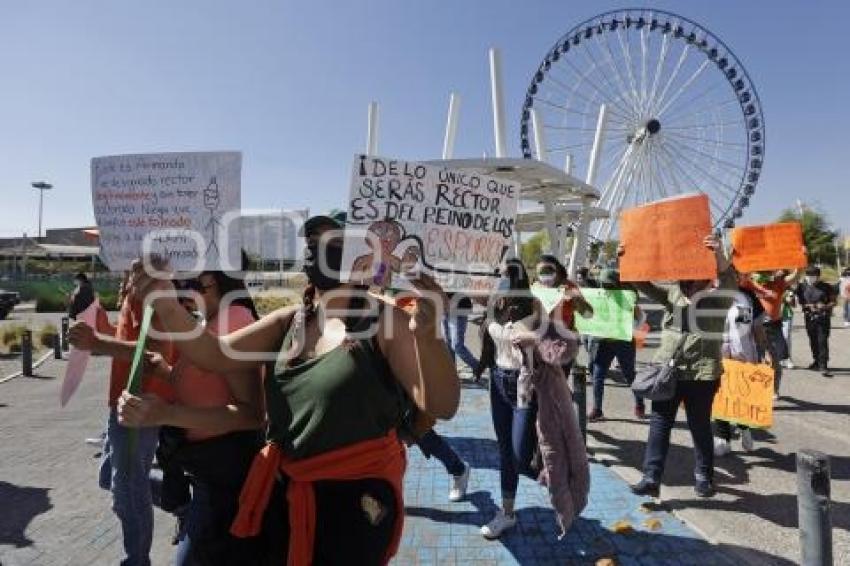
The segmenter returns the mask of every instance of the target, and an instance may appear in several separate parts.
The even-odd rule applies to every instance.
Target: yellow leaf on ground
[[[617,566],[617,563],[615,559],[610,557],[599,558],[595,563],[595,566]]]
[[[634,532],[634,528],[629,522],[624,520],[621,520],[614,523],[611,528],[612,531],[619,534],[629,534]]]
[[[643,521],[643,526],[650,530],[654,531],[662,529],[662,521],[656,518],[649,518]]]

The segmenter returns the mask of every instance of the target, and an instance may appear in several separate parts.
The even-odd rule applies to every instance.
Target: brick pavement
[[[619,477],[599,463],[592,466],[592,491],[588,508],[563,540],[557,541],[554,517],[543,489],[523,478],[518,495],[519,528],[495,542],[485,541],[478,533],[478,527],[492,516],[498,496],[498,457],[493,436],[486,390],[468,386],[463,393],[462,410],[455,420],[440,425],[439,430],[474,467],[468,501],[453,504],[447,501],[449,478],[437,460],[427,461],[417,449],[411,450],[405,489],[408,514],[402,549],[394,564],[447,564],[472,562],[486,564],[589,564],[602,557],[615,557],[619,564],[733,564],[723,548],[708,544],[673,516],[661,510],[641,506],[644,501],[631,495]],[[98,434],[106,414],[106,359],[94,358],[92,370],[67,408],[58,409],[59,377],[65,364],[50,360],[39,372],[40,378],[18,378],[0,386],[0,423],[3,441],[0,445],[0,559],[3,566],[117,564],[121,554],[120,529],[109,507],[111,497],[96,486],[97,450],[83,443],[84,438]],[[153,564],[169,564],[173,549],[168,541],[173,520],[157,509]],[[624,521],[636,531],[628,535],[612,532],[617,521]]]

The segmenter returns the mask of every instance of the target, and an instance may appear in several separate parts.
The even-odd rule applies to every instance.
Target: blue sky
[[[487,48],[502,48],[510,152],[519,155],[518,117],[530,76],[555,40],[581,20],[621,4],[595,1],[335,1],[295,2],[198,0],[170,1],[42,1],[5,3],[0,20],[0,179],[0,237],[36,232],[38,198],[29,182],[42,178],[57,186],[45,203],[45,225],[53,228],[93,223],[90,197],[89,158],[120,153],[230,149],[243,151],[243,206],[326,209],[344,204],[352,155],[364,148],[367,104],[376,99],[381,105],[379,154],[414,160],[439,158],[449,94],[454,89],[463,97],[455,155],[476,157],[493,152]],[[845,168],[850,157],[850,67],[845,36],[850,3],[820,2],[816,11],[798,2],[712,1],[640,3],[673,11],[694,19],[722,38],[743,61],[758,88],[764,108],[767,131],[766,169],[743,223],[769,221],[798,198],[820,205],[843,231],[850,232],[850,189]]]

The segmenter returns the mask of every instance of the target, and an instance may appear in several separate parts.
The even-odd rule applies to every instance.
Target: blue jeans
[[[850,299],[846,299],[844,300],[843,309],[843,318],[845,322],[850,322]]]
[[[478,365],[478,361],[465,344],[465,337],[468,321],[466,316],[450,317],[443,318],[443,327],[445,339],[452,354],[453,359],[458,356],[468,367],[474,371]]]
[[[526,408],[517,408],[517,382],[520,370],[508,370],[494,367],[491,371],[490,389],[491,411],[500,454],[500,482],[503,499],[515,499],[520,473],[536,478],[530,465],[534,448],[537,441],[535,428],[537,412],[536,401]]]
[[[443,464],[449,474],[453,476],[459,476],[463,474],[465,470],[465,465],[451,446],[438,434],[432,429],[418,439],[416,443],[426,457],[434,456]]]
[[[667,401],[653,401],[650,419],[649,435],[645,451],[643,470],[644,477],[654,483],[660,483],[662,478],[670,443],[670,437],[680,403],[684,403],[688,425],[693,441],[695,458],[694,479],[713,481],[714,472],[713,461],[714,456],[711,423],[711,411],[713,399],[720,381],[706,381],[678,380],[674,397]],[[681,466],[682,462],[676,462],[676,466]]]
[[[604,391],[604,382],[613,359],[617,359],[626,382],[631,385],[635,378],[635,370],[636,348],[635,343],[631,341],[596,339],[595,353],[591,362],[591,374],[593,383],[594,405],[594,410],[602,411]],[[643,399],[635,395],[635,404],[639,407],[644,407]]]
[[[151,487],[149,477],[158,440],[158,428],[153,427],[137,429],[137,438],[131,460],[131,430],[118,424],[116,408],[112,408],[110,412],[99,480],[101,487],[108,487],[113,495],[113,510],[121,523],[125,556],[120,566],[150,566],[150,552],[153,534],[153,508]]]

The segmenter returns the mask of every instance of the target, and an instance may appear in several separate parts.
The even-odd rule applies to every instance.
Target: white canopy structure
[[[456,137],[460,100],[456,93],[451,93],[445,136],[443,143],[442,159],[426,162],[451,169],[468,169],[481,174],[505,178],[521,186],[520,209],[517,217],[515,245],[519,247],[521,233],[544,230],[548,233],[552,254],[563,259],[567,253],[562,247],[571,226],[574,226],[574,241],[569,260],[569,276],[573,278],[578,267],[584,263],[589,224],[594,220],[608,218],[607,211],[595,205],[601,197],[600,191],[593,186],[598,160],[598,154],[604,138],[606,106],[601,107],[586,181],[581,181],[570,174],[571,155],[566,160],[565,170],[561,170],[544,161],[526,158],[511,158],[506,156],[504,97],[502,93],[500,56],[498,50],[490,49],[489,54],[494,132],[496,154],[494,158],[466,159],[453,159],[454,141]],[[366,152],[370,155],[377,155],[378,123],[378,104],[373,102],[369,104]],[[535,119],[533,126],[538,156],[546,154],[542,130]]]

